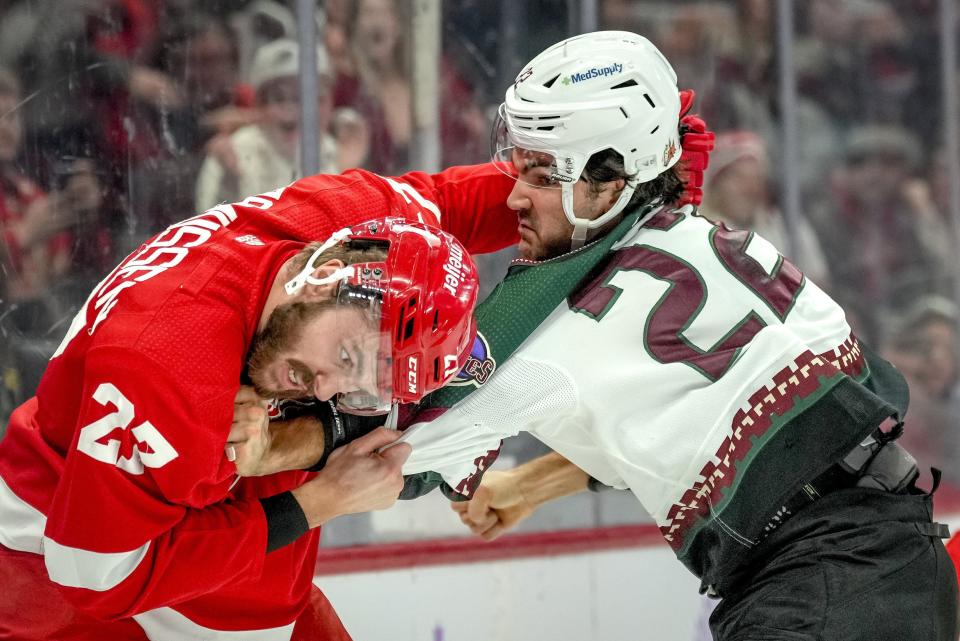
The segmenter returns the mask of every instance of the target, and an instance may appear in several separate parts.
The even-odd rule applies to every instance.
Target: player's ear
[[[625,180],[621,178],[609,182],[604,185],[604,189],[601,192],[606,201],[606,206],[608,209],[616,203],[626,184]]]
[[[308,282],[304,289],[304,296],[307,300],[316,301],[327,299],[335,295],[340,281],[336,282],[331,282],[320,285],[313,284]],[[311,275],[314,278],[320,280],[325,279],[333,274],[337,271],[345,267],[345,263],[338,259],[332,259],[316,267]]]

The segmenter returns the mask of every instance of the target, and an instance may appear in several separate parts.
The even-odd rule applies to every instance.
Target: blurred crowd
[[[277,0],[0,0],[0,418],[31,393],[73,313],[93,286],[125,255],[162,227],[219,203],[282,186],[300,176],[300,59],[292,1]],[[901,368],[911,383],[913,398],[905,439],[924,465],[938,465],[953,482],[960,481],[960,416],[954,235],[950,219],[941,102],[937,1],[811,0],[795,4],[801,217],[789,219],[780,209],[784,175],[775,3],[764,0],[599,1],[599,27],[638,31],[657,43],[678,72],[680,86],[698,91],[697,109],[719,136],[704,187],[703,215],[764,235],[845,307],[857,334]],[[323,173],[361,167],[387,175],[414,169],[410,37],[411,0],[329,0],[317,2],[318,150]],[[517,64],[574,29],[578,4],[559,0],[482,2],[443,2],[439,129],[443,166],[487,161],[490,119]]]

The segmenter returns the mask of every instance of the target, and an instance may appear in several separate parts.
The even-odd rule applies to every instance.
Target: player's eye
[[[352,366],[352,361],[348,352],[345,347],[341,347],[339,358],[340,356],[341,367],[348,368]]]

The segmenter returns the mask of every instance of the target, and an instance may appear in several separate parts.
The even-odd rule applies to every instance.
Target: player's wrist
[[[320,474],[315,478],[290,492],[300,506],[304,514],[309,528],[317,527],[339,516],[349,513],[348,509],[341,505],[341,493],[336,491],[335,485],[327,480],[325,474]]]
[[[512,470],[515,475],[514,483],[526,504],[533,510],[554,499],[586,490],[589,477],[586,473],[558,454],[550,453]]]
[[[517,498],[516,504],[523,505],[531,510],[535,510],[552,498],[544,490],[543,483],[539,480],[533,477],[524,477],[522,476],[515,481],[515,485]]]
[[[521,467],[499,472],[493,480],[498,487],[496,493],[500,496],[500,500],[512,506],[525,506],[532,510],[537,508],[542,502],[541,494],[538,490],[538,480],[534,474],[530,474],[528,470]]]
[[[321,421],[313,417],[303,416],[283,421],[274,421],[271,425],[271,447],[265,455],[261,466],[264,474],[307,469],[319,461],[324,452],[324,430]]]

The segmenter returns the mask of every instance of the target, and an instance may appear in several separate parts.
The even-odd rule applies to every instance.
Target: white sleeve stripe
[[[202,639],[206,641],[287,641],[291,639],[295,622],[280,627],[256,630],[225,631],[208,628],[193,621],[170,607],[164,607],[138,614],[133,617],[152,641],[181,641],[185,639]]]
[[[147,554],[149,542],[131,552],[109,553],[100,553],[64,546],[48,537],[43,537],[43,549],[47,571],[52,581],[67,587],[76,587],[101,592],[111,589],[130,576]]]
[[[42,553],[41,542],[46,523],[46,516],[18,497],[0,476],[0,544],[9,549],[18,551],[38,554]]]

